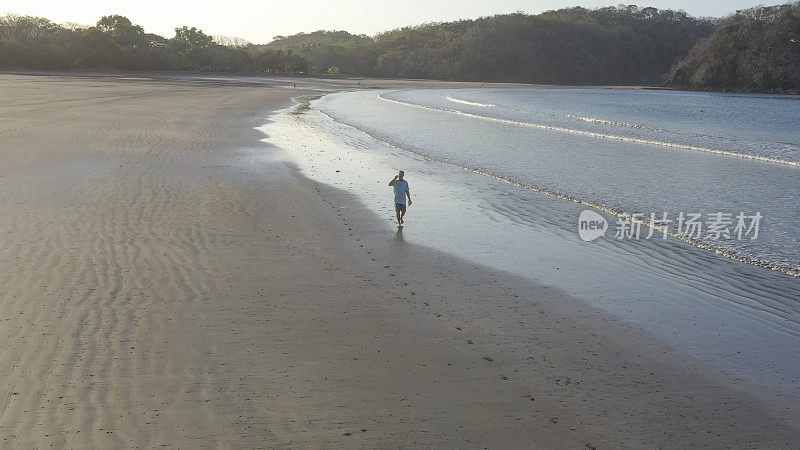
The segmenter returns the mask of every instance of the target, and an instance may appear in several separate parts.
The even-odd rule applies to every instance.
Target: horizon
[[[538,14],[547,11],[579,6],[591,9],[620,5],[620,2],[547,0],[532,2],[517,0],[501,0],[490,6],[474,0],[464,2],[444,1],[425,3],[414,0],[402,2],[359,4],[351,0],[315,1],[298,15],[287,5],[272,5],[250,1],[237,2],[240,8],[220,7],[210,2],[204,4],[205,8],[189,8],[187,2],[176,2],[164,8],[164,4],[149,0],[134,3],[89,1],[82,2],[82,8],[75,8],[68,4],[53,5],[41,0],[27,1],[11,0],[0,15],[13,14],[43,17],[60,24],[94,25],[101,17],[116,14],[126,17],[149,33],[157,34],[167,38],[174,36],[174,29],[184,26],[196,27],[208,35],[243,39],[254,44],[266,44],[273,41],[276,36],[287,36],[318,31],[346,31],[353,34],[373,36],[394,29],[434,22],[447,22],[514,13]],[[681,10],[694,17],[724,17],[741,10],[761,5],[768,6],[790,3],[786,1],[756,2],[748,0],[694,2],[686,0],[660,0],[640,4],[632,3],[642,8],[650,6],[660,9]],[[239,15],[242,10],[253,11],[245,16]],[[354,8],[361,8],[360,14],[353,14]],[[163,14],[153,14],[159,7]]]

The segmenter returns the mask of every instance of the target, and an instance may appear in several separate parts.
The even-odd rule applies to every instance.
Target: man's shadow
[[[402,242],[404,241],[403,234],[403,227],[398,227],[395,236],[395,241],[398,242]]]

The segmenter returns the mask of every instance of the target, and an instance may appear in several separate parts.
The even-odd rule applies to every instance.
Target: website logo
[[[665,240],[670,235],[680,238],[698,240],[754,240],[758,238],[760,226],[763,216],[759,211],[753,214],[742,212],[737,214],[722,212],[703,214],[699,212],[693,213],[680,212],[673,220],[667,212],[646,214],[642,213],[622,213],[617,218],[613,238],[620,240],[649,240],[658,236]],[[578,221],[578,234],[583,241],[592,241],[606,234],[609,227],[607,220],[597,212],[587,209],[580,213]]]
[[[582,210],[579,216],[578,225],[578,233],[580,238],[584,241],[592,241],[602,236],[604,236],[608,228],[608,223],[606,219],[598,213],[592,210]]]

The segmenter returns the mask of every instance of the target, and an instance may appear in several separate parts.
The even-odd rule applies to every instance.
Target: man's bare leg
[[[401,213],[400,211],[396,211],[396,213],[398,225],[402,225],[402,218]]]

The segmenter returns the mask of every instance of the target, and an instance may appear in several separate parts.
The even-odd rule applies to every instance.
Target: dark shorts
[[[405,213],[406,211],[406,204],[396,203],[395,204],[395,208],[397,212]]]

